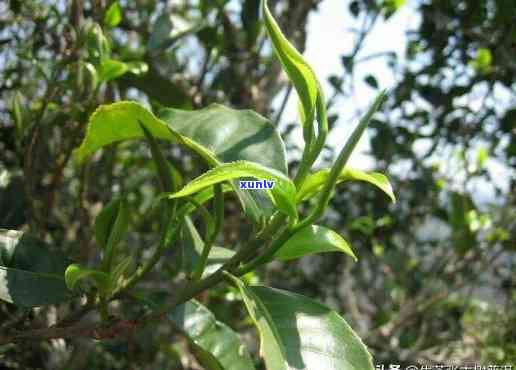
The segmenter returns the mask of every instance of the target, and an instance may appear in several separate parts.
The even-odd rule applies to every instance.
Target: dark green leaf
[[[67,289],[64,278],[64,272],[70,262],[66,257],[59,253],[51,251],[44,242],[34,237],[19,231],[0,229],[0,299],[22,307],[34,307],[64,302],[72,298],[71,292]]]
[[[245,0],[242,8],[241,17],[242,23],[246,33],[247,45],[254,45],[258,36],[260,28],[259,18],[260,6],[260,0]]]
[[[342,55],[342,63],[344,67],[348,73],[352,73],[354,65],[354,60],[353,56]]]
[[[250,110],[236,110],[217,104],[212,104],[206,108],[194,111],[189,111],[174,109],[165,109],[160,112],[159,117],[180,134],[208,150],[212,156],[221,162],[231,162],[239,160],[248,160],[282,172],[287,174],[287,168],[284,144],[271,122],[258,114]],[[205,158],[211,155],[203,155],[203,151],[197,149],[198,153]]]
[[[285,291],[262,286],[246,286],[238,279],[232,278],[239,288],[242,294],[247,308],[260,333],[261,351],[268,369],[273,370],[305,369],[344,370],[370,370],[374,369],[371,356],[360,339],[342,317],[327,307],[315,301],[300,295]]]
[[[359,1],[353,0],[349,5],[349,10],[351,13],[355,18],[359,15],[360,9],[360,5]]]
[[[174,325],[179,330],[186,336],[193,348],[197,358],[206,369],[229,370],[250,370],[255,368],[247,350],[240,340],[237,334],[232,331],[228,326],[216,320],[215,316],[204,306],[194,300],[190,300],[174,309],[168,316]]]
[[[357,261],[356,257],[348,243],[338,234],[327,228],[320,226],[311,225],[304,228],[295,233],[281,248],[276,254],[274,258],[281,260],[288,260],[300,258],[307,255],[328,252],[342,252],[347,254]]]
[[[379,87],[377,79],[372,75],[367,75],[364,80],[368,85],[375,89],[379,89],[377,88]]]

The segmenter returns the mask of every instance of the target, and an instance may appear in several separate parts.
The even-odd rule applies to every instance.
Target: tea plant
[[[300,100],[300,114],[305,145],[298,171],[293,179],[289,177],[283,141],[269,120],[250,110],[236,110],[216,104],[200,110],[163,109],[156,115],[139,103],[124,101],[102,106],[91,116],[85,138],[74,154],[77,163],[81,164],[100,149],[117,142],[138,139],[144,140],[149,146],[159,179],[160,193],[156,200],[156,207],[160,207],[161,226],[159,244],[150,256],[133,271],[133,258],[119,246],[128,230],[131,210],[124,196],[107,204],[95,220],[95,239],[103,255],[99,266],[89,267],[74,263],[65,256],[50,251],[42,241],[20,231],[6,230],[0,234],[0,298],[25,308],[62,303],[83,296],[84,305],[59,323],[49,328],[0,334],[0,345],[26,339],[41,339],[87,337],[98,339],[111,338],[165,317],[186,336],[198,361],[208,369],[255,369],[253,362],[234,331],[215,318],[208,308],[195,300],[196,296],[222,282],[237,288],[261,338],[261,353],[268,369],[373,369],[372,359],[365,346],[341,316],[328,307],[301,295],[269,287],[248,285],[241,277],[275,260],[286,261],[322,252],[341,252],[357,259],[348,243],[334,231],[316,224],[322,217],[338,183],[352,180],[365,181],[375,185],[395,200],[390,184],[385,176],[346,167],[346,163],[373,115],[385,99],[385,92],[380,93],[353,132],[331,168],[313,172],[312,167],[324,147],[328,130],[325,99],[320,85],[310,66],[283,35],[264,1],[262,5],[265,27],[272,42],[275,54],[296,90]],[[180,249],[176,262],[177,275],[183,278],[182,288],[174,292],[165,303],[134,292],[132,288],[145,279],[168,250]],[[236,193],[245,214],[255,227],[249,241],[237,250],[215,245],[224,223],[224,200],[226,193]],[[183,146],[200,156],[211,169],[186,184],[181,173],[165,158],[159,140]],[[111,302],[119,300],[124,304],[129,298],[150,309],[142,318],[130,319],[113,316]],[[241,189],[238,180],[251,178],[273,184],[262,190]],[[87,312],[99,311],[102,320],[95,325],[77,323]],[[191,219],[196,211],[202,216],[204,231],[202,237]],[[314,198],[307,216],[298,215],[298,205]],[[212,202],[211,213],[205,205]]]

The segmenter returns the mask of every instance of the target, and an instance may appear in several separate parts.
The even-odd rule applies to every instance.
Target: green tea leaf
[[[104,82],[102,81],[108,82],[121,76],[128,72],[129,68],[126,63],[117,60],[111,59],[103,59],[98,67],[99,81]]]
[[[357,258],[349,245],[339,234],[327,228],[320,226],[311,225],[304,228],[295,233],[281,248],[276,254],[274,258],[285,261],[299,258],[308,255],[327,252],[342,252],[348,254],[355,260],[357,260]]]
[[[365,181],[377,187],[390,197],[393,203],[397,202],[391,185],[388,179],[385,175],[375,172],[368,173],[360,170],[349,168],[344,168],[338,177],[337,183],[354,180],[357,181]],[[299,202],[314,196],[316,194],[322,189],[328,178],[330,171],[328,168],[309,175],[297,193],[297,201]]]
[[[247,350],[240,340],[237,334],[224,324],[216,320],[215,316],[205,307],[195,300],[191,300],[175,308],[173,312],[169,313],[168,317],[177,329],[183,333],[193,347],[194,352],[198,360],[206,369],[235,370],[251,370],[255,368]]]
[[[246,161],[236,161],[238,162],[226,163],[214,168],[188,183],[185,187],[169,198],[179,198],[193,194],[209,186],[233,179],[250,177],[265,181],[273,181],[275,186],[270,190],[265,190],[271,197],[274,203],[281,211],[295,219],[297,218],[297,211],[295,205],[295,197],[296,191],[295,186],[290,179],[280,172],[252,162]]]
[[[160,111],[159,118],[166,122],[170,128],[185,137],[185,144],[189,145],[202,156],[209,161],[210,157],[224,163],[242,160],[252,161],[286,174],[287,167],[284,143],[274,126],[270,121],[253,111],[249,110],[236,110],[217,104],[213,104],[205,108],[193,111],[174,109],[165,109]],[[198,147],[193,146],[194,142]]]
[[[144,107],[134,102],[121,102],[99,107],[90,119],[86,136],[80,147],[74,153],[76,162],[82,162],[97,150],[112,143],[126,140],[143,138],[144,134],[138,122],[141,121],[154,137],[185,145],[200,155],[213,167],[225,162],[231,162],[239,160],[248,160],[282,172],[287,173],[286,157],[284,144],[271,122],[251,110],[236,110],[215,104],[197,111],[187,111],[175,109],[164,109],[158,119]],[[245,192],[234,186],[245,211],[255,222],[264,216],[270,216],[274,210],[267,196],[260,192]]]
[[[237,278],[232,277],[243,296],[248,311],[259,331],[261,352],[268,369],[273,370],[310,369],[341,370],[370,370],[374,369],[371,356],[366,347],[343,318],[329,308],[315,301],[301,295],[285,291],[262,286],[247,286]]]
[[[100,148],[116,142],[127,140],[144,138],[144,134],[139,125],[139,120],[143,123],[155,138],[164,139],[174,141],[174,136],[165,123],[159,120],[149,111],[138,103],[132,102],[120,102],[107,105],[101,105],[93,114],[90,118],[86,135],[80,147],[74,151],[74,155],[75,159],[78,163],[82,162]]]
[[[267,0],[262,0],[262,8],[266,30],[272,42],[275,53],[282,65],[283,69],[289,77],[297,92],[301,102],[302,110],[302,116],[306,118],[304,122],[304,131],[310,130],[315,114],[316,101],[319,87],[317,79],[312,69],[304,59],[303,57],[285,37],[269,10],[267,4]]]
[[[114,1],[107,10],[104,16],[104,24],[110,27],[116,27],[122,20],[122,9],[119,3],[119,1]]]
[[[57,252],[51,251],[48,245],[42,241],[30,235],[20,231],[0,229],[0,299],[22,307],[34,307],[60,303],[71,299],[72,295],[66,286],[64,278],[65,269],[71,262],[63,255]]]
[[[74,289],[77,282],[84,279],[88,278],[93,280],[96,286],[100,288],[100,290],[106,290],[109,284],[110,280],[109,275],[104,272],[98,270],[92,269],[82,266],[79,264],[70,264],[65,271],[65,281],[67,286],[70,290]]]
[[[124,62],[117,60],[106,58],[100,62],[98,66],[99,78],[100,82],[108,82],[115,79],[119,78],[127,73],[131,73],[135,75],[144,75],[148,70],[148,65],[143,62]]]

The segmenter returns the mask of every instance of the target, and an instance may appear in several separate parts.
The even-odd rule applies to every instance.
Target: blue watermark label
[[[273,189],[274,185],[274,180],[255,180],[257,181],[249,180],[241,180],[240,179],[239,184],[240,189],[251,190],[268,190]]]

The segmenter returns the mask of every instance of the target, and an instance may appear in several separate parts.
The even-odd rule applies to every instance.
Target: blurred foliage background
[[[337,104],[352,104],[363,61],[377,57],[395,77],[389,99],[370,129],[370,156],[376,169],[389,175],[399,201],[391,206],[383,194],[362,184],[341,184],[325,221],[347,238],[360,258],[357,264],[343,255],[319,255],[288,263],[275,262],[249,278],[320,299],[339,311],[365,341],[379,364],[516,364],[516,82],[516,7],[513,0],[407,0],[421,21],[406,33],[407,47],[402,58],[394,52],[366,55],[362,52],[367,36],[377,25],[388,21],[406,4],[403,0],[343,0],[342,11],[355,19],[353,52],[341,56],[342,74],[330,76],[329,106],[333,127],[356,123],[338,117]],[[0,228],[31,230],[82,263],[95,263],[99,257],[92,235],[93,220],[104,204],[119,193],[129,193],[132,233],[124,242],[137,259],[146,258],[148,247],[156,244],[158,221],[152,205],[156,182],[147,147],[138,143],[115,145],[96,156],[87,166],[77,167],[70,155],[82,138],[88,118],[98,105],[124,99],[140,100],[156,110],[163,106],[196,109],[214,102],[255,110],[277,123],[292,158],[289,171],[295,173],[300,141],[295,139],[299,124],[281,117],[290,90],[261,27],[258,0],[142,0],[114,2],[107,0],[13,0],[0,3]],[[59,340],[38,343],[29,341],[0,347],[0,369],[199,369],[187,350],[188,343],[163,322],[111,341]],[[200,297],[222,321],[239,331],[260,365],[255,334],[233,290],[220,287]],[[278,0],[269,2],[284,33],[302,51],[306,45],[309,18],[325,0]],[[72,307],[52,307],[28,312],[0,302],[0,330],[50,324]],[[253,231],[249,223],[241,217],[237,200],[228,200],[222,245],[235,248]],[[172,290],[173,255],[169,255],[140,287],[140,291]],[[198,158],[177,147],[168,147],[168,158],[191,178],[207,169]],[[364,79],[371,90],[380,87],[374,69]],[[327,146],[320,167],[331,162],[336,148]],[[139,315],[139,307],[123,306],[126,315]]]

